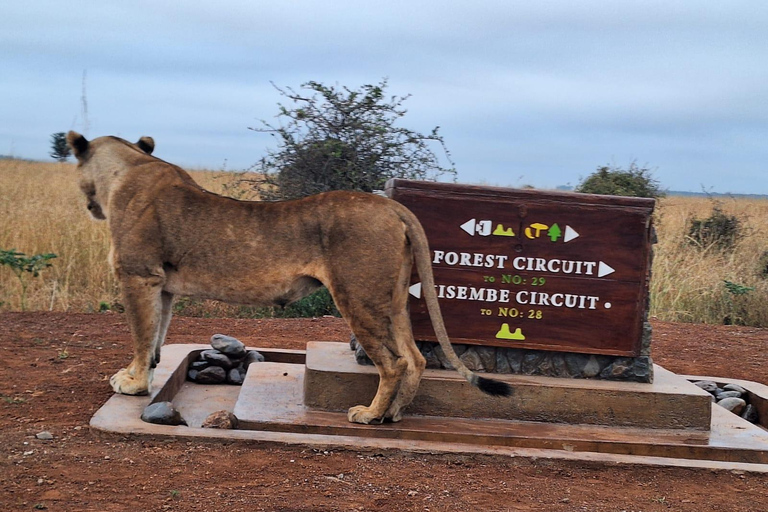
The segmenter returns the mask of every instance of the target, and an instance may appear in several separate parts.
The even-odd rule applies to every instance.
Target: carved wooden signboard
[[[437,292],[449,336],[454,343],[627,356],[639,356],[642,327],[645,316],[651,242],[651,218],[655,201],[648,199],[458,185],[394,179],[387,182],[387,195],[408,207],[421,220],[429,240]],[[410,307],[416,340],[435,340],[425,303],[421,298],[421,285],[414,270]]]

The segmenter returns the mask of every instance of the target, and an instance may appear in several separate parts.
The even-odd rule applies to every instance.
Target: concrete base
[[[735,469],[768,473],[768,431],[710,404],[711,421],[707,430],[696,428],[660,429],[510,420],[427,416],[409,414],[399,424],[361,425],[348,423],[345,412],[326,411],[307,407],[304,396],[306,369],[303,351],[259,349],[266,357],[266,362],[251,366],[244,386],[194,384],[184,379],[188,362],[207,346],[201,345],[171,345],[163,348],[162,360],[155,373],[155,380],[150,396],[139,397],[115,395],[92,417],[91,428],[107,435],[165,437],[180,439],[216,439],[298,444],[322,449],[345,448],[359,451],[387,449],[435,453],[466,453],[685,467],[703,467],[717,469]],[[176,427],[150,424],[139,420],[143,409],[152,402],[171,400],[190,425]],[[233,411],[241,422],[237,430],[204,429],[199,427],[206,415],[221,409]],[[763,405],[768,399],[768,386],[744,381],[743,386]],[[539,378],[528,378],[534,386]],[[339,388],[342,394],[352,390]],[[470,389],[476,397],[479,392]]]
[[[454,370],[426,370],[414,401],[406,410],[406,414],[480,419],[481,418],[645,428],[709,430],[711,418],[711,395],[686,380],[656,365],[653,384],[609,381],[565,379],[495,374],[488,376],[509,383],[514,390],[512,397],[502,398],[485,395],[472,386]],[[378,372],[374,367],[358,365],[348,344],[311,342],[307,345],[306,368],[304,380],[304,404],[311,408],[328,411],[344,411],[355,405],[368,405],[375,394],[378,383]]]

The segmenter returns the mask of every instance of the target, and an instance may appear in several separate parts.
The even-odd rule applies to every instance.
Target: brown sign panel
[[[651,218],[655,202],[651,199],[536,191],[423,182],[394,179],[387,183],[387,195],[407,206],[421,220],[429,240],[436,286],[447,330],[453,343],[462,343],[596,354],[638,356],[646,305],[651,239]],[[415,272],[411,288],[411,318],[416,340],[436,340]]]

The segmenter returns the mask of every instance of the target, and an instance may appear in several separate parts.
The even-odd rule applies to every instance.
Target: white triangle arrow
[[[409,293],[415,297],[417,298],[421,298],[421,293],[422,285],[421,283],[417,283],[409,287]]]
[[[567,225],[565,230],[564,241],[566,243],[580,236],[578,232],[577,233],[574,229]]]
[[[598,277],[603,277],[612,273],[616,271],[614,269],[608,265],[601,261],[599,262],[598,271]]]
[[[461,225],[460,228],[472,236],[475,236],[476,220],[474,218],[470,220]]]

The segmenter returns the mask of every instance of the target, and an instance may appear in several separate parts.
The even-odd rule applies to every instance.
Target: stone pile
[[[649,356],[629,357],[608,356],[546,351],[539,350],[453,344],[454,351],[470,370],[490,373],[528,375],[581,379],[596,379],[641,382],[653,382],[653,362]],[[453,369],[438,343],[418,341],[416,345],[426,360],[428,369]],[[354,350],[357,363],[363,365],[372,365],[372,362],[353,335],[350,341],[350,348]]]
[[[759,419],[757,410],[754,405],[749,403],[749,393],[743,388],[735,384],[726,384],[721,387],[715,381],[694,381],[695,385],[708,392],[712,395],[713,400],[719,405],[739,416],[754,424],[758,424]]]
[[[239,385],[243,383],[248,367],[253,363],[264,361],[264,356],[255,350],[246,350],[244,344],[235,338],[221,334],[214,334],[211,339],[212,349],[202,351],[197,360],[190,362],[187,373],[187,380],[202,384],[213,384],[226,383]]]

